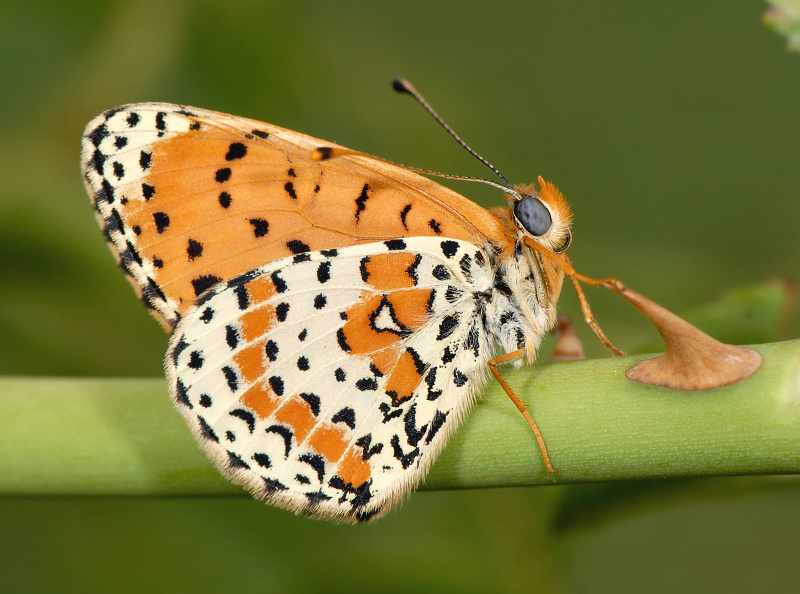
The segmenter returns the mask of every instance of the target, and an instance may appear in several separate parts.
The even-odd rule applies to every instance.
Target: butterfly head
[[[513,201],[512,208],[515,224],[521,233],[541,245],[556,253],[561,253],[567,250],[571,242],[572,236],[570,228],[572,221],[572,214],[568,204],[563,196],[556,186],[546,181],[540,175],[538,192],[533,186],[516,186],[515,191],[519,194],[520,198]]]

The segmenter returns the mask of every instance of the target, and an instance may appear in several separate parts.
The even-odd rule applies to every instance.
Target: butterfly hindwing
[[[472,403],[484,376],[491,349],[481,320],[482,300],[493,283],[493,274],[480,250],[467,242],[420,237],[305,253],[279,260],[222,284],[199,298],[177,326],[167,356],[167,374],[175,403],[220,471],[258,497],[295,511],[355,521],[377,518],[418,484]]]

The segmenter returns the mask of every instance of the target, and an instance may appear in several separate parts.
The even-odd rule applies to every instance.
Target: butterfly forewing
[[[414,236],[439,236],[467,241],[479,245],[503,235],[501,226],[488,212],[442,186],[402,168],[362,156],[344,156],[321,163],[310,158],[315,147],[337,145],[257,121],[177,105],[153,103],[124,106],[100,115],[87,126],[83,144],[83,175],[112,248],[145,302],[161,322],[170,329],[198,296],[218,282],[231,279],[264,264],[297,253],[369,243],[383,239]]]
[[[167,358],[167,372],[175,402],[220,470],[257,496],[294,511],[355,521],[378,517],[419,482],[474,399],[491,351],[480,320],[481,297],[493,282],[492,272],[476,247],[465,242],[427,238],[410,238],[305,254],[276,261],[214,288],[188,310],[175,331]],[[470,266],[460,265],[468,255]]]

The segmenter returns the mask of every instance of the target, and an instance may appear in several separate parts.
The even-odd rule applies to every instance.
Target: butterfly
[[[557,323],[556,305],[566,273],[576,286],[579,279],[564,253],[571,241],[569,206],[557,188],[540,177],[536,186],[514,186],[456,136],[406,81],[396,81],[395,88],[414,95],[464,147],[490,167],[501,179],[509,206],[488,210],[409,168],[270,124],[191,107],[160,103],[129,104],[105,112],[89,123],[83,137],[82,172],[98,221],[119,264],[153,316],[172,334],[164,364],[172,398],[204,450],[224,476],[271,504],[311,516],[357,522],[379,518],[419,483],[474,402],[491,371],[534,429],[548,469],[553,470],[535,423],[496,367],[502,363],[532,363],[544,335]]]

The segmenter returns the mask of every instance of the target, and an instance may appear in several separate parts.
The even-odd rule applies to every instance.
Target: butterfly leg
[[[488,363],[490,369],[495,378],[512,401],[525,418],[532,430],[536,438],[542,454],[545,465],[550,473],[555,473],[555,469],[552,467],[544,440],[538,427],[527,410],[525,405],[522,401],[516,394],[497,368],[498,365],[515,361],[522,359],[525,355],[524,349],[519,349],[491,359]]]
[[[555,328],[551,331],[557,338],[555,349],[549,360],[551,361],[573,360],[585,359],[586,357],[582,342],[578,336],[569,316],[563,312],[558,315],[558,322]]]
[[[574,276],[581,276],[580,281],[588,278],[581,275],[568,276],[573,285],[577,294],[585,322],[589,325],[604,345],[615,354],[619,356],[625,356],[625,353],[612,344],[596,322],[587,300],[580,285],[579,280]],[[605,279],[596,283],[588,283],[594,286],[607,286],[603,284],[608,280],[617,280],[615,279]],[[595,279],[587,279],[593,281]]]

